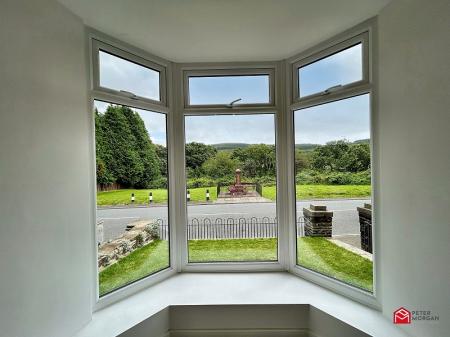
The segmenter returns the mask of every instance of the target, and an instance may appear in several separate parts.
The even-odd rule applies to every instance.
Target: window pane
[[[97,189],[97,235],[100,296],[168,267],[169,263],[169,238],[168,225],[166,119],[164,114],[95,101],[95,118]]]
[[[99,53],[99,62],[100,86],[120,91],[121,90],[130,92],[136,95],[158,101],[160,100],[160,76],[159,72],[141,65],[134,63],[100,50]]]
[[[295,144],[297,231],[297,264],[371,292],[373,288],[371,226],[371,197],[369,99],[369,94],[295,111]]]
[[[251,115],[189,116],[185,118],[186,141],[187,205],[188,222],[187,227],[189,254],[189,262],[277,261],[277,244],[278,230],[276,215],[276,164],[274,114]]]
[[[304,97],[310,95],[321,92],[333,86],[340,85],[345,85],[354,82],[359,81],[363,79],[362,64],[362,43],[354,46],[322,59],[313,63],[304,66],[298,69],[299,81],[299,93],[300,97]]]
[[[235,104],[264,103],[270,103],[269,84],[269,75],[250,75],[248,76],[219,76],[197,77],[189,77],[189,99],[190,105],[227,104],[235,100],[242,99]]]

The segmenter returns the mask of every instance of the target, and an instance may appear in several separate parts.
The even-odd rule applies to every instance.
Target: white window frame
[[[286,271],[374,308],[381,308],[376,295],[379,287],[376,282],[379,244],[376,239],[380,230],[377,220],[379,199],[378,190],[378,140],[376,111],[377,89],[372,69],[376,69],[376,60],[371,56],[376,54],[376,19],[372,19],[286,60],[270,62],[190,63],[173,63],[131,46],[92,29],[88,29],[87,39],[88,53],[86,57],[90,59],[90,111],[92,118],[91,146],[92,174],[91,186],[93,206],[96,199],[95,140],[93,105],[94,99],[167,114],[167,134],[169,195],[170,267],[119,289],[99,299],[98,292],[98,279],[96,233],[95,229],[96,207],[92,210],[92,249],[95,253],[93,259],[93,309],[97,310],[180,272],[235,272]],[[294,157],[294,111],[300,109],[366,93],[370,93],[371,123],[372,201],[374,208],[372,216],[373,226],[373,248],[374,290],[371,294],[347,284],[302,267],[296,264],[296,207]],[[275,113],[277,173],[278,262],[234,262],[188,263],[187,221],[184,118],[189,115],[216,114],[248,114]],[[367,56],[363,80],[342,87],[325,95],[317,94],[299,99],[296,74],[300,64],[314,61],[341,49],[348,41],[364,35],[363,51]],[[112,47],[111,54],[120,49],[124,54],[118,56],[133,55],[140,65],[144,59],[153,70],[156,64],[164,68],[165,79],[160,80],[160,88],[164,88],[160,101],[126,95],[114,90],[98,87],[98,46],[94,46],[94,40]],[[188,101],[187,79],[190,74],[198,74],[202,76],[262,74],[270,73],[270,104],[237,104],[230,107],[223,105],[209,105],[189,106]]]
[[[282,106],[281,87],[284,83],[283,62],[273,62],[237,63],[208,63],[180,64],[175,74],[174,83],[181,83],[179,88],[181,95],[177,96],[179,117],[181,126],[182,148],[179,154],[182,161],[178,174],[182,176],[182,189],[180,197],[181,204],[182,220],[179,224],[178,234],[177,232],[181,271],[186,272],[241,272],[264,271],[287,271],[289,262],[287,258],[287,228],[285,218],[281,204],[283,197],[284,176],[282,172],[285,162],[285,139],[281,136],[285,133],[281,129],[284,125],[284,106]],[[187,205],[185,196],[187,180],[185,170],[185,139],[184,120],[185,116],[197,116],[217,114],[230,115],[269,114],[273,114],[275,118],[275,142],[277,162],[277,198],[276,202],[278,229],[278,261],[259,262],[207,262],[197,263],[188,261],[187,222]],[[242,104],[231,107],[221,104],[191,106],[187,104],[189,99],[188,78],[192,76],[221,76],[254,75],[258,74],[269,75],[270,100],[269,104]]]
[[[370,65],[369,64],[369,32],[364,32],[343,41],[317,51],[315,49],[310,53],[304,53],[300,54],[299,59],[292,64],[292,92],[293,102],[300,102],[309,101],[316,98],[316,99],[320,100],[322,96],[331,94],[332,92],[323,91],[315,93],[302,97],[300,97],[300,86],[299,69],[303,67],[322,60],[323,59],[339,53],[360,43],[362,47],[362,78],[361,80],[349,83],[343,85],[335,91],[351,90],[370,83],[369,74]]]
[[[146,52],[110,37],[92,29],[88,29],[87,42],[90,59],[91,87],[90,96],[90,108],[92,127],[91,133],[92,145],[91,151],[92,163],[92,170],[91,195],[94,207],[92,212],[93,234],[93,249],[94,253],[93,270],[94,277],[93,284],[93,310],[97,311],[112,303],[124,298],[138,291],[172,276],[177,273],[176,248],[176,232],[173,224],[176,218],[174,211],[174,188],[175,182],[170,178],[174,176],[173,150],[174,146],[173,137],[173,130],[172,97],[167,89],[172,86],[172,64]],[[166,115],[166,133],[168,157],[168,211],[169,245],[169,266],[161,270],[118,288],[100,297],[97,258],[98,251],[96,234],[96,202],[97,198],[96,181],[96,152],[94,104],[95,100],[146,110],[152,112],[162,113]],[[160,72],[160,94],[161,102],[141,97],[131,97],[119,91],[99,86],[99,77],[98,56],[99,49],[103,50],[117,56]]]
[[[184,105],[185,109],[188,108],[192,110],[201,110],[211,108],[226,108],[228,104],[199,104],[195,105],[190,103],[189,82],[189,78],[194,77],[228,77],[251,76],[266,75],[269,79],[269,102],[265,103],[246,103],[240,104],[238,101],[234,106],[235,108],[256,107],[275,107],[275,69],[270,67],[266,68],[251,67],[247,68],[221,69],[219,64],[217,69],[197,69],[185,70],[183,73]],[[236,97],[237,99],[241,97]]]
[[[289,271],[293,274],[318,284],[331,290],[374,308],[379,309],[380,305],[377,295],[379,288],[377,283],[378,249],[379,245],[376,239],[380,230],[377,219],[379,199],[378,190],[378,172],[377,168],[378,158],[377,148],[378,140],[377,136],[376,101],[377,90],[373,75],[373,69],[376,65],[372,55],[376,55],[376,23],[375,19],[370,19],[304,52],[294,56],[287,60],[286,73],[286,87],[291,89],[286,91],[286,102],[290,102],[287,108],[289,116],[287,120],[287,137],[289,141],[288,165],[289,193],[288,205],[290,216],[289,254],[291,263]],[[294,111],[357,96],[363,94],[370,94],[370,136],[372,192],[372,231],[373,253],[373,293],[368,292],[336,279],[301,266],[297,265],[296,210],[295,157],[295,138]],[[344,85],[326,94],[320,93],[300,98],[298,87],[298,66],[312,63],[358,43],[359,41],[363,43],[363,80]]]
[[[167,106],[167,86],[166,65],[157,62],[154,56],[149,55],[143,57],[135,53],[131,52],[120,46],[110,44],[96,38],[92,38],[92,52],[93,90],[96,91],[108,93],[116,96],[125,97],[140,101],[151,103],[151,104]],[[151,70],[159,72],[159,100],[156,100],[141,96],[125,91],[121,91],[106,87],[102,87],[100,84],[100,73],[99,54],[102,51],[112,55]]]

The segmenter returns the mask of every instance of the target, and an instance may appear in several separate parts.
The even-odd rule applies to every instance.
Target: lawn
[[[298,239],[298,263],[305,267],[369,291],[373,290],[372,262],[331,242],[324,238],[314,238],[306,237]],[[189,262],[252,261],[272,261],[277,259],[277,239],[241,239],[219,240],[189,240]],[[169,262],[167,241],[156,241],[138,249],[118,262],[106,268],[99,275],[101,296],[115,289],[167,267]]]
[[[371,193],[371,185],[297,185],[296,194],[298,200],[318,199],[347,198],[370,197]],[[97,192],[97,206],[126,205],[131,204],[131,194],[135,193],[135,200],[134,204],[141,205],[149,204],[149,192],[153,192],[153,203],[167,203],[167,189],[146,189],[142,190],[132,189],[123,189],[121,190]],[[217,199],[217,190],[215,186],[213,187],[206,187],[189,189],[192,202],[206,202],[206,190],[208,189],[210,193],[210,200],[213,201]],[[276,186],[263,186],[263,197],[272,200],[276,199]]]
[[[163,269],[169,266],[169,258],[168,241],[156,240],[134,251],[114,264],[106,268],[99,273],[99,291],[101,296],[115,289],[140,279],[150,274]]]
[[[371,261],[345,249],[336,245],[328,240],[324,238],[303,237],[298,239],[298,264],[302,266],[332,277],[342,281],[353,285],[371,292],[373,291],[373,267]]]
[[[189,240],[189,262],[216,262],[255,261],[277,261],[277,239],[273,238],[269,239],[239,239],[217,240]]]
[[[123,190],[106,191],[97,193],[97,206],[123,205],[127,205],[131,204],[131,195],[133,192],[135,196],[135,200],[134,204],[140,205],[149,204],[149,193],[152,192],[154,203],[167,203],[167,189],[121,189]],[[189,189],[191,196],[191,201],[197,202],[202,201],[206,201],[206,190],[209,189],[210,195],[210,200],[215,200],[217,197],[217,191],[216,187],[205,188],[197,188]]]
[[[371,193],[371,185],[296,185],[296,194],[297,200],[323,199],[343,198],[341,199],[349,198],[370,197]],[[276,186],[263,186],[263,197],[272,200],[276,199]]]

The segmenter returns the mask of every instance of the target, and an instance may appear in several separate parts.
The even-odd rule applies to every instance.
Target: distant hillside
[[[368,144],[370,143],[370,139],[360,139],[362,140],[357,140],[352,143],[356,144]]]
[[[311,144],[307,143],[305,144],[295,144],[295,148],[300,150],[307,151],[311,151],[315,149],[317,147],[321,145],[319,144]]]
[[[252,144],[244,143],[220,143],[216,144],[210,144],[219,151],[222,150],[233,150],[239,148],[245,148],[251,145]]]
[[[239,148],[244,148],[248,147],[254,144],[244,143],[220,143],[216,144],[210,144],[219,151],[224,150],[233,150]],[[307,151],[311,151],[320,146],[322,145],[318,144],[305,143],[303,144],[295,144],[295,148],[300,150]],[[362,140],[357,140],[351,143],[356,144],[361,144],[370,143],[370,139],[360,139]]]

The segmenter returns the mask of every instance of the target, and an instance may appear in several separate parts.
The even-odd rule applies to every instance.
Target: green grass
[[[370,197],[371,193],[371,185],[296,185],[296,194],[297,200],[319,199],[346,198]],[[276,186],[263,186],[263,197],[272,200],[276,199]]]
[[[216,240],[189,240],[189,262],[216,262],[249,261],[273,261],[277,260],[277,239],[273,238],[269,239],[238,239]]]
[[[350,284],[369,291],[373,292],[373,267],[371,261],[345,249],[336,245],[325,238],[320,238],[304,237],[298,239],[298,264],[305,267]]]
[[[216,200],[217,198],[217,187],[204,187],[202,188],[195,188],[189,189],[189,190],[191,197],[191,201],[198,202],[202,201],[203,202],[207,201],[206,200],[206,191],[208,188],[210,195],[210,200]]]
[[[347,198],[370,197],[371,193],[371,185],[297,185],[296,194],[298,200],[318,199]],[[142,190],[132,189],[123,189],[121,190],[97,192],[97,206],[126,205],[131,204],[131,193],[135,194],[135,204],[140,205],[148,204],[149,191],[153,193],[153,203],[167,203],[167,189],[146,189]],[[213,187],[194,188],[189,189],[192,202],[206,202],[206,190],[209,189],[210,195],[210,200],[213,201],[217,199],[217,190],[215,186]],[[263,197],[272,200],[276,199],[276,186],[263,186]]]
[[[372,262],[331,242],[324,238],[314,238],[306,237],[298,239],[298,264],[305,267],[369,291],[373,290]],[[219,240],[189,240],[189,262],[252,261],[272,261],[277,259],[277,239],[241,239]],[[101,296],[111,291],[169,266],[168,241],[155,241],[136,250],[118,262],[106,268],[99,275]]]
[[[97,206],[123,205],[127,205],[131,204],[131,194],[135,193],[135,200],[134,204],[140,205],[149,204],[149,193],[152,192],[153,196],[153,203],[167,203],[167,189],[122,189],[120,190],[97,192]],[[206,201],[206,189],[209,189],[210,195],[210,200],[217,200],[217,191],[216,187],[205,187],[203,188],[197,188],[189,189],[191,196],[191,201],[197,202],[202,201]]]
[[[169,266],[169,252],[168,241],[157,240],[150,243],[132,252],[132,253],[118,261],[118,262],[107,267],[99,273],[99,291],[101,296],[113,290],[137,280],[157,271],[161,270]]]

